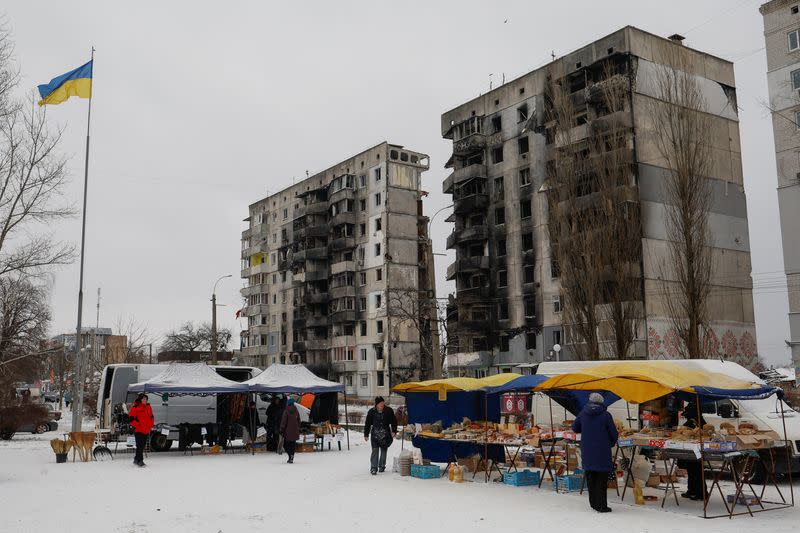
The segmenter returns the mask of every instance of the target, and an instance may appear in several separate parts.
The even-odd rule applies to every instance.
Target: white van
[[[773,396],[766,399],[742,400],[725,400],[703,407],[703,415],[707,422],[716,426],[727,420],[732,421],[737,426],[740,420],[754,422],[759,428],[772,430],[782,437],[784,433],[783,425],[785,420],[787,438],[792,443],[792,472],[800,472],[800,415],[784,402]],[[686,368],[703,370],[727,375],[734,378],[750,382],[764,383],[756,375],[736,363],[715,359],[699,359],[695,360],[676,360],[675,362]],[[570,361],[566,362],[542,362],[534,370],[535,374],[551,377],[557,375],[569,373],[585,367],[604,363],[602,362]],[[608,410],[615,419],[630,427],[638,427],[638,406],[621,400],[609,406]],[[539,393],[534,395],[533,410],[535,420],[549,423],[550,403],[546,395]],[[566,409],[552,402],[553,419],[556,423],[575,418]],[[788,471],[786,458],[779,454],[776,470],[780,473]],[[781,417],[781,403],[783,407],[784,418]]]
[[[115,409],[119,413],[122,403],[129,407],[133,400],[133,395],[128,395],[128,385],[151,379],[166,369],[169,365],[161,364],[113,364],[105,367],[102,372],[98,394],[97,429],[113,429]],[[217,423],[217,395],[199,396],[193,395],[171,396],[165,403],[160,394],[148,394],[153,413],[155,425],[163,424],[173,428],[182,423],[197,424]],[[223,377],[238,382],[246,381],[262,372],[258,368],[241,366],[211,366]],[[168,450],[179,433],[173,429],[168,436],[156,432],[151,440],[151,448],[156,451]],[[261,420],[265,420],[267,404],[258,396],[257,406]]]

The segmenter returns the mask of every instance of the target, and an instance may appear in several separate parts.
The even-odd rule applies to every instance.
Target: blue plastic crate
[[[583,482],[583,475],[571,475],[555,476],[555,480],[553,482],[553,489],[560,492],[573,492],[581,490]]]
[[[515,472],[503,473],[503,483],[514,486],[524,486],[539,485],[541,473],[537,471],[535,472],[526,470]]]
[[[441,471],[439,466],[435,465],[421,465],[411,464],[411,476],[416,478],[423,479],[435,479],[441,477]]]

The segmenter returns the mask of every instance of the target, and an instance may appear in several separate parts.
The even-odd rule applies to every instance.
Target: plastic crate
[[[583,476],[577,475],[565,475],[561,476],[555,476],[553,483],[553,489],[559,492],[575,492],[581,490],[583,482]]]
[[[539,485],[541,473],[537,471],[535,472],[526,470],[515,472],[503,473],[503,482],[508,485],[517,486],[524,486]]]
[[[441,471],[438,465],[420,465],[412,464],[411,467],[411,476],[416,478],[423,479],[435,479],[441,477]]]

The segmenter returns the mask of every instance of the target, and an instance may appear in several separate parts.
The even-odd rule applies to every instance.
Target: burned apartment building
[[[773,0],[762,5],[760,10],[763,17],[768,71],[769,106],[772,116],[778,175],[778,200],[783,247],[784,267],[787,278],[789,306],[789,343],[794,367],[800,370],[800,249],[798,236],[800,232],[800,149],[800,2],[785,0]],[[769,278],[762,278],[767,284]]]
[[[433,372],[432,347],[438,345],[438,330],[431,330],[424,302],[434,294],[433,264],[426,219],[422,213],[421,176],[429,167],[427,155],[384,142],[261,200],[249,206],[248,227],[242,234],[242,278],[247,282],[241,293],[246,302],[242,312],[247,319],[247,329],[242,332],[241,360],[262,367],[277,363],[302,363],[318,375],[344,382],[348,393],[364,397],[389,394],[391,385],[408,380],[428,377]],[[402,309],[392,307],[392,301],[407,303]]]
[[[664,185],[668,167],[654,140],[653,106],[663,104],[653,82],[660,67],[675,68],[674,57],[701,93],[709,126],[710,160],[705,178],[712,199],[708,219],[713,266],[707,310],[709,326],[703,339],[706,356],[721,356],[750,365],[756,358],[748,227],[742,171],[733,63],[684,46],[679,35],[664,39],[633,27],[626,27],[442,114],[442,137],[453,141],[452,155],[446,166],[453,171],[444,181],[443,191],[453,195],[453,229],[446,246],[456,251],[456,261],[447,268],[447,280],[455,280],[456,292],[447,309],[448,365],[451,375],[471,375],[522,370],[544,360],[590,358],[671,358],[684,356],[662,279],[672,282],[667,256],[671,244],[665,227],[665,214],[669,207]],[[626,354],[615,354],[608,320],[600,319],[594,329],[600,342],[595,354],[580,354],[582,337],[570,333],[575,325],[566,318],[562,266],[555,251],[559,237],[552,231],[553,179],[565,170],[556,154],[569,150],[578,153],[595,132],[602,132],[620,143],[606,151],[625,155],[627,172],[615,186],[615,208],[624,213],[635,230],[632,251],[625,267],[635,291],[626,299],[639,313]],[[599,210],[603,201],[589,180],[575,179],[574,213]],[[568,135],[556,134],[553,87],[563,91],[570,108]],[[619,93],[619,108],[611,109],[600,95],[613,86]],[[611,270],[601,259],[593,269],[604,275]],[[595,308],[608,307],[602,297]],[[609,246],[622,238],[607,238]]]

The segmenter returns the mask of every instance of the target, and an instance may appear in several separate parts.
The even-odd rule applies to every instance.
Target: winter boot
[[[371,475],[376,475],[377,471],[377,469],[373,468],[371,468],[370,471]]]

